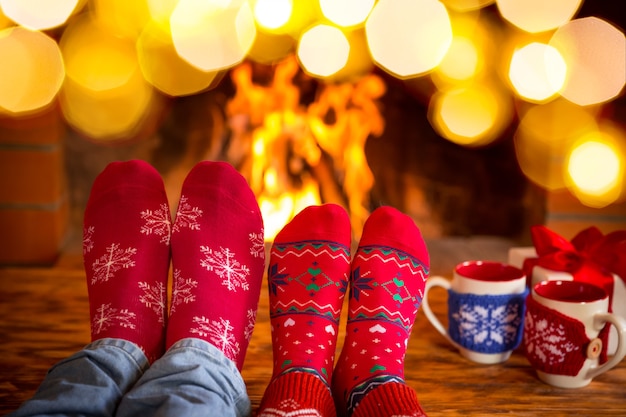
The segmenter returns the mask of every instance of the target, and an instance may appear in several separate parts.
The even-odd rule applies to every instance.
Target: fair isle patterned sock
[[[173,274],[172,295],[166,344],[167,348],[183,338],[199,338],[214,345],[241,370],[255,322],[265,263],[263,220],[255,197],[243,176],[227,163],[203,161],[199,163],[189,172],[182,186],[181,195],[172,232],[172,256]]]
[[[89,296],[92,341],[108,337],[128,340],[139,346],[145,353],[149,361],[153,362],[164,352],[166,291],[170,257],[170,232],[171,226],[170,211],[162,179],[156,170],[144,161],[134,160],[110,163],[94,181],[84,215],[83,256]]]
[[[420,232],[410,217],[390,207],[380,207],[373,212],[365,223],[362,236],[351,267],[351,285],[346,336],[341,354],[336,366],[333,382],[333,392],[339,413],[351,415],[360,402],[368,397],[376,388],[389,383],[404,384],[404,358],[412,327],[421,302],[429,267],[429,256]]]
[[[329,387],[334,363],[334,356],[341,310],[347,288],[350,258],[350,224],[347,214],[343,208],[332,203],[320,206],[309,206],[302,211],[276,235],[270,254],[268,282],[273,353],[273,376],[263,398],[260,412],[261,416],[286,415],[330,415],[334,415],[334,406]]]

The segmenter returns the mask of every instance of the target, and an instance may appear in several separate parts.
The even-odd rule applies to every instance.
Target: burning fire
[[[241,168],[257,198],[264,217],[266,240],[272,240],[284,225],[306,206],[332,202],[349,209],[354,237],[359,238],[363,224],[369,213],[369,192],[375,182],[364,151],[365,142],[370,135],[380,136],[384,129],[384,120],[379,111],[377,99],[385,93],[385,83],[376,75],[369,75],[354,83],[320,85],[315,102],[307,105],[301,103],[300,88],[293,82],[300,68],[294,57],[277,64],[270,85],[256,84],[253,80],[253,67],[247,62],[233,69],[232,76],[237,91],[225,109],[233,136],[231,140],[239,144],[230,149],[249,149]]]

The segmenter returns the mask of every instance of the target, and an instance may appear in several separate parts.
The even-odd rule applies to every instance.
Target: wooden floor
[[[475,365],[460,357],[434,329],[420,310],[411,339],[406,359],[406,377],[408,384],[416,390],[424,410],[431,416],[478,415],[575,415],[579,416],[626,415],[626,361],[595,380],[588,387],[572,390],[557,389],[540,382],[521,353],[517,350],[505,364],[488,366]],[[53,268],[0,268],[0,415],[12,411],[33,394],[49,367],[61,359],[80,349],[89,341],[88,304],[82,261],[78,255],[65,254]],[[460,261],[479,258],[505,261],[511,242],[494,238],[475,238],[471,239],[446,239],[429,242],[431,257],[431,275],[450,276],[453,265]],[[267,295],[265,287],[262,292],[257,324],[247,356],[243,373],[254,408],[258,404],[271,375],[271,346]],[[445,295],[434,291],[431,303],[435,313],[442,315],[445,310]]]

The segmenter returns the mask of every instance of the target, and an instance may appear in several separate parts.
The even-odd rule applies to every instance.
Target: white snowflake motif
[[[135,262],[131,257],[137,253],[137,248],[132,248],[120,249],[118,243],[114,243],[107,247],[105,255],[103,255],[92,264],[93,274],[91,281],[92,285],[98,282],[105,282],[116,275],[114,273],[123,268],[127,269],[135,266]]]
[[[158,210],[145,210],[140,213],[141,218],[146,222],[141,227],[141,233],[147,235],[153,234],[161,237],[160,242],[169,245],[171,232],[171,222],[168,205],[163,202]]]
[[[238,355],[240,351],[239,343],[237,341],[233,333],[234,327],[231,325],[229,320],[226,320],[220,317],[219,321],[215,320],[210,320],[203,316],[199,317],[195,316],[192,321],[197,325],[189,330],[192,333],[197,334],[201,337],[208,337],[210,342],[214,344],[219,349],[231,360],[236,361]]]
[[[202,216],[203,212],[199,207],[192,207],[187,201],[187,196],[181,195],[172,232],[172,233],[177,232],[184,228],[191,230],[200,230],[200,225],[197,219]]]
[[[256,257],[263,259],[265,258],[264,232],[262,229],[260,233],[249,233],[249,239],[251,243],[250,254]]]
[[[452,317],[456,320],[459,325],[459,332],[463,340],[470,340],[475,344],[482,344],[488,346],[498,345],[503,346],[514,342],[522,319],[519,313],[519,306],[515,304],[502,305],[495,308],[491,308],[478,305],[471,306],[466,304],[462,304],[458,312],[453,313]]]
[[[164,283],[160,282],[153,286],[146,282],[139,282],[138,286],[144,293],[139,297],[139,301],[149,308],[150,308],[157,314],[159,323],[164,323],[165,299],[166,289]]]
[[[545,364],[552,366],[558,364],[563,363],[568,353],[578,350],[580,348],[567,339],[566,331],[563,325],[551,323],[546,318],[540,318],[533,314],[527,314],[524,326],[524,330],[525,344],[527,352],[534,355]]]
[[[116,325],[125,328],[135,329],[135,325],[134,321],[136,317],[135,313],[131,312],[127,309],[123,309],[119,311],[111,306],[110,302],[109,304],[103,304],[97,309],[97,313],[92,320],[91,329],[92,334],[96,335],[112,326]]]
[[[175,312],[177,306],[184,303],[185,304],[193,302],[196,300],[196,296],[192,289],[197,288],[198,282],[190,278],[182,278],[180,270],[176,269],[174,272],[174,280],[172,293],[171,310],[170,308],[171,314]]]
[[[251,339],[255,325],[257,313],[257,311],[252,309],[248,309],[247,311],[247,315],[248,323],[245,328],[244,331],[244,338],[248,341]]]
[[[88,226],[90,227],[85,227],[83,231],[83,254],[89,253],[93,248],[94,247],[93,234],[95,229],[94,226]]]
[[[222,248],[221,246],[219,251],[214,250],[207,246],[201,246],[200,250],[206,257],[200,261],[201,266],[205,268],[209,271],[215,272],[222,280],[222,285],[226,286],[229,291],[237,291],[238,286],[246,292],[249,288],[247,278],[249,274],[249,268],[245,265],[241,265],[235,258],[235,254],[228,248]]]

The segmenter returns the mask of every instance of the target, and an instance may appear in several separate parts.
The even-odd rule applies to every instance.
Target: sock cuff
[[[394,382],[388,382],[377,387],[368,393],[357,406],[353,410],[352,417],[370,417],[389,416],[394,415],[411,417],[426,416],[419,403],[416,392],[410,387],[404,383]]]
[[[271,382],[268,386],[265,392],[257,415],[260,417],[270,417],[284,415],[284,412],[294,411],[299,410],[303,416],[308,415],[314,415],[315,411],[324,417],[336,417],[336,413],[334,403],[328,386],[321,381],[317,376],[303,372],[290,372],[279,377]]]

